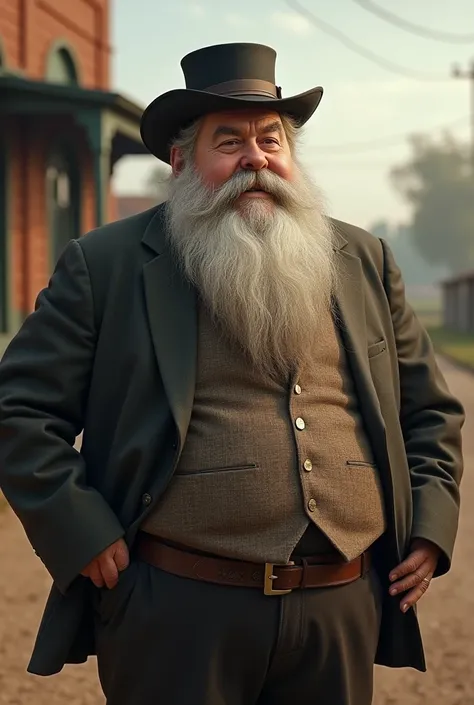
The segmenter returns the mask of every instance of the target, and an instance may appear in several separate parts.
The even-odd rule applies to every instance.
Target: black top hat
[[[275,70],[276,52],[271,48],[263,45],[247,43],[230,43],[202,48],[185,56],[181,62],[187,88],[168,91],[155,99],[144,111],[141,122],[141,135],[144,143],[150,152],[165,162],[170,161],[170,146],[181,130],[197,119],[211,112],[261,106],[292,117],[302,126],[314,113],[322,97],[323,90],[320,86],[293,97],[282,98],[281,89],[275,85]]]

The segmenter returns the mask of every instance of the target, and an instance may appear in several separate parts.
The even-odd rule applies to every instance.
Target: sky
[[[416,36],[396,27],[369,13],[352,0],[243,0],[112,0],[112,88],[144,106],[165,91],[185,86],[180,61],[184,55],[203,46],[231,42],[255,42],[272,46],[277,52],[276,77],[284,96],[294,95],[319,85],[324,86],[325,94],[319,108],[305,128],[300,157],[309,172],[326,194],[332,216],[367,228],[381,217],[396,224],[408,221],[410,211],[390,182],[390,169],[407,161],[410,156],[409,135],[426,132],[439,140],[445,127],[460,139],[469,140],[469,81],[453,79],[451,73],[454,63],[466,70],[474,55],[474,43],[445,43]],[[378,7],[395,12],[406,20],[431,29],[456,34],[474,33],[474,2],[470,0],[373,0]],[[151,156],[125,157],[115,170],[114,189],[121,194],[135,194],[143,191],[156,160]],[[400,67],[400,73],[388,70],[351,49],[354,42],[362,49]],[[325,32],[313,23],[318,19],[334,28]],[[294,5],[310,10],[314,18],[299,13]],[[340,41],[340,33],[345,34],[347,46]]]

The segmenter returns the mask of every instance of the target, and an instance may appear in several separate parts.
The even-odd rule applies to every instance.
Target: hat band
[[[268,81],[257,79],[236,79],[236,80],[224,82],[207,87],[204,90],[208,92],[220,95],[236,96],[239,95],[260,95],[274,99],[281,98],[281,89]]]

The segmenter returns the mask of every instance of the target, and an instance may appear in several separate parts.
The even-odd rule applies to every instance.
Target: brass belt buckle
[[[275,564],[269,563],[265,563],[264,580],[264,594],[269,596],[282,595],[288,594],[292,592],[292,589],[283,590],[273,589],[273,581],[277,579],[278,576],[274,575]],[[291,562],[287,565],[294,565],[294,562]]]

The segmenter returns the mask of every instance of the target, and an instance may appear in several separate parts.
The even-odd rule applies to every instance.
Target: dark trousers
[[[99,674],[108,705],[371,705],[373,685],[373,668],[380,623],[381,602],[380,585],[374,571],[346,586],[323,589],[300,590],[284,596],[266,596],[257,589],[221,586],[175,577],[142,562],[134,561],[121,576],[117,587],[110,591],[104,589],[98,592],[96,633]]]

